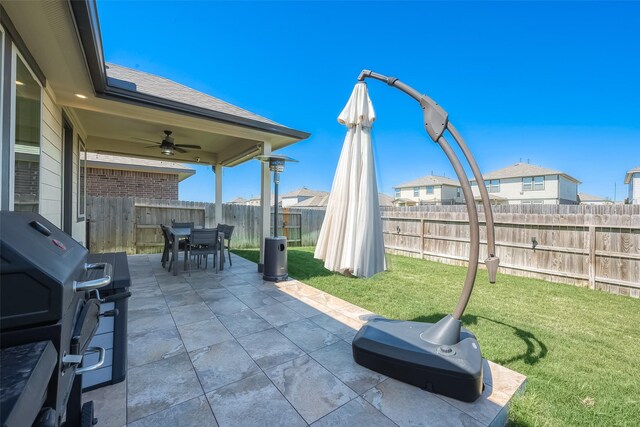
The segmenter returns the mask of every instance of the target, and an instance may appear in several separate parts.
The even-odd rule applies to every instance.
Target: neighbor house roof
[[[640,173],[640,166],[639,166],[637,167],[636,167],[627,171],[625,178],[625,184],[629,184],[631,182],[631,178],[634,173]]]
[[[219,112],[272,125],[283,126],[278,123],[196,90],[163,77],[125,67],[111,63],[106,63],[107,84],[139,94],[144,94],[201,108],[215,112]]]
[[[459,182],[456,180],[441,176],[432,175],[428,175],[402,184],[394,187],[395,188],[416,187],[421,186],[434,186],[439,185],[460,186]]]
[[[517,163],[498,170],[483,174],[484,179],[500,179],[524,177],[536,176],[559,175],[563,176],[568,179],[577,183],[580,183],[580,181],[564,172],[539,166],[526,163]],[[474,179],[470,181],[475,181]]]
[[[313,207],[325,207],[328,205],[329,193],[325,191],[325,194],[319,195],[314,196],[309,198],[290,206],[290,207],[294,208]],[[379,206],[392,206],[393,198],[383,193],[378,193],[379,201]]]
[[[311,190],[305,187],[303,187],[298,189],[291,191],[280,196],[280,198],[301,197],[307,197],[322,196],[330,194],[325,191],[321,191]]]
[[[195,174],[196,171],[180,163],[155,160],[103,154],[89,152],[86,153],[87,159],[87,166],[95,168],[106,169],[129,170],[147,172],[171,174],[178,174],[179,182]]]
[[[579,192],[578,194],[578,198],[580,202],[604,202],[609,200],[607,198],[601,197]]]
[[[234,204],[245,204],[249,201],[248,200],[242,197],[238,197],[229,202],[227,203]]]

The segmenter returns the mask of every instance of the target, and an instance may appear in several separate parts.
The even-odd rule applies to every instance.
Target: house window
[[[413,190],[413,196],[415,197],[419,197],[419,193],[420,187],[414,187]]]
[[[456,196],[457,198],[461,198],[461,187],[457,187],[456,190]]]
[[[40,145],[41,87],[18,54],[16,58],[15,103],[15,164],[14,207],[15,211],[26,211],[39,212],[40,161]]]
[[[77,167],[78,165],[77,176],[78,181],[77,184],[77,220],[81,221],[85,219],[86,195],[86,147],[82,139],[78,138],[78,152]]]
[[[491,193],[495,193],[500,191],[500,180],[485,180],[485,185],[487,189],[487,191]]]
[[[401,196],[401,190],[399,189],[395,189],[395,198],[400,198]]]
[[[534,177],[527,177],[523,178],[522,183],[522,187],[523,191],[544,190],[544,176],[538,176]]]
[[[434,186],[427,186],[426,189],[426,194],[430,195],[434,194]]]

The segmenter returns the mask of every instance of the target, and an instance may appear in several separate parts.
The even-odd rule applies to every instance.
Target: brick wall
[[[132,171],[107,169],[93,168],[87,168],[87,196],[124,196],[150,198],[173,200],[178,200],[178,174],[168,174]]]

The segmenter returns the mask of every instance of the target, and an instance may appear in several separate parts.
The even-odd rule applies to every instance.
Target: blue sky
[[[287,166],[281,180],[281,193],[303,186],[329,191],[346,130],[335,119],[347,101],[360,70],[367,69],[396,77],[440,102],[469,145],[484,173],[521,161],[564,171],[583,182],[578,191],[613,198],[616,185],[618,201],[626,197],[625,171],[640,164],[640,2],[182,2],[133,2],[100,0],[98,6],[106,60],[166,77],[286,125],[313,134],[309,139],[280,151],[301,161]],[[391,195],[393,186],[427,174],[455,175],[441,150],[425,136],[419,105],[404,94],[377,81],[369,81],[369,92],[378,116],[373,131],[379,189]],[[259,195],[258,161],[225,170],[223,200]],[[213,201],[214,176],[208,167],[196,166],[197,174],[180,184],[181,200]]]

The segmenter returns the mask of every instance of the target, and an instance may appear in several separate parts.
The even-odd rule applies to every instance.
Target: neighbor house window
[[[78,167],[77,176],[78,181],[77,190],[78,194],[77,203],[77,216],[78,221],[83,221],[85,217],[86,197],[86,147],[82,139],[78,138],[78,159],[77,163]]]
[[[27,211],[38,212],[39,208],[40,160],[41,86],[32,75],[20,56],[16,54],[15,107],[15,174],[14,197],[14,210],[19,211]]]
[[[538,176],[536,177],[525,177],[522,182],[523,187],[523,191],[544,190],[544,176]]]
[[[461,198],[461,187],[457,187],[456,190],[456,196],[457,198]]]
[[[399,189],[395,189],[395,196],[396,198],[400,198],[401,196],[401,190]]]
[[[415,197],[419,197],[419,193],[420,187],[414,187],[413,190],[413,196]]]
[[[500,180],[485,180],[485,185],[487,189],[488,192],[499,192],[500,190]]]
[[[434,194],[434,186],[427,186],[426,189],[426,194]]]

